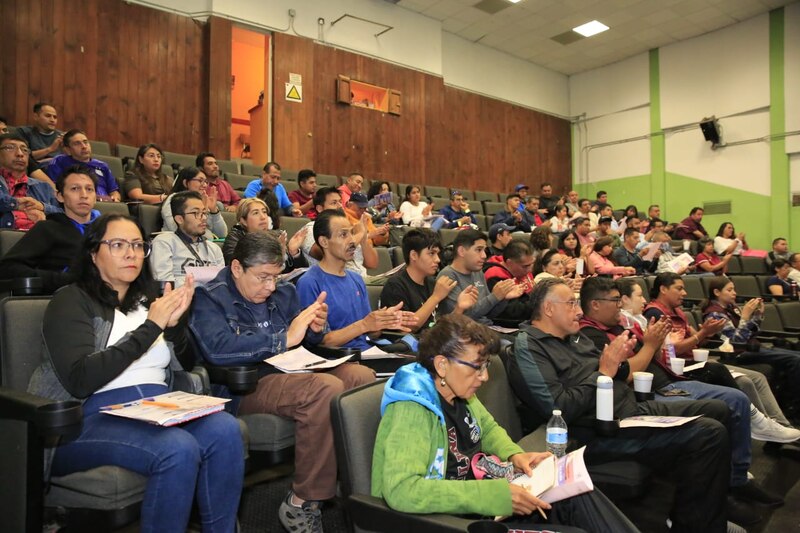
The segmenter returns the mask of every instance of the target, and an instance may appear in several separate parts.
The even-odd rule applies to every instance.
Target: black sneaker
[[[282,503],[279,509],[279,519],[284,528],[291,533],[323,533],[321,513],[321,502],[315,501],[306,501],[300,507],[296,506],[291,503],[293,492],[289,491],[286,498]]]
[[[783,498],[760,487],[753,481],[749,481],[743,485],[730,488],[730,494],[735,498],[748,502],[757,503],[769,507],[779,507],[785,503]]]

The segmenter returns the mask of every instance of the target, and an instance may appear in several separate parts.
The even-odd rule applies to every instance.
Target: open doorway
[[[257,165],[265,164],[268,156],[269,138],[268,118],[269,114],[269,93],[266,83],[269,67],[270,35],[257,32],[233,25],[231,49],[232,54],[231,71],[231,135],[230,158],[251,162]]]

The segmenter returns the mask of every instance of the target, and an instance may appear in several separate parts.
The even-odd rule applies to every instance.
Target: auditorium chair
[[[304,217],[300,217],[282,216],[280,219],[280,229],[287,232],[287,239],[291,239],[294,234],[306,226],[310,220]]]
[[[693,304],[698,303],[705,299],[706,299],[706,293],[704,289],[700,278],[705,277],[711,277],[709,276],[698,276],[688,275],[682,277],[686,293],[684,300],[684,308],[689,304]]]
[[[316,179],[318,188],[325,187],[334,187],[338,188],[340,184],[340,180],[338,176],[329,174],[317,174]]]
[[[637,283],[641,288],[642,292],[645,302],[649,303],[650,299],[650,295],[647,283],[643,277],[637,276],[628,278]]]
[[[431,197],[439,197],[443,198],[448,199],[450,195],[449,191],[447,187],[426,185],[424,188],[425,195]],[[442,207],[441,205],[438,207]]]
[[[157,205],[139,204],[137,218],[144,231],[144,235],[146,239],[150,239],[155,232],[160,232],[162,228],[161,205]]]
[[[95,209],[99,211],[101,215],[110,214],[115,214],[128,216],[130,215],[129,210],[127,204],[119,202],[97,202],[95,205]]]
[[[296,180],[296,176],[294,179],[283,179],[283,176],[281,182],[283,184],[285,191],[286,189],[287,194],[299,189],[299,186]]]
[[[281,171],[281,181],[286,188],[287,182],[293,182],[296,184],[299,171],[290,169],[282,168]]]
[[[238,219],[236,217],[236,213],[224,209],[220,211],[220,212],[225,222],[229,232],[233,226],[238,223]],[[217,236],[220,238],[224,238],[226,236]]]
[[[392,257],[390,249],[382,246],[379,246],[374,248],[374,249],[378,256],[378,265],[374,268],[367,269],[367,271],[370,276],[374,276],[385,273],[393,268]]]
[[[785,331],[793,332],[795,333],[800,332],[800,302],[796,301],[790,301],[786,302],[781,302],[776,305],[779,314]]]
[[[757,280],[754,276],[744,275],[732,275],[728,277],[734,284],[737,295],[737,301],[742,301],[751,299],[761,297],[765,289],[760,286]]]
[[[170,166],[177,165],[178,169],[182,168],[195,166],[196,155],[182,154],[168,151],[164,151],[164,165]]]
[[[121,189],[125,176],[123,165],[121,158],[102,154],[93,154],[93,158],[101,161],[107,164],[114,178],[115,178]]]
[[[453,229],[440,229],[438,233],[440,238],[441,244],[443,248],[453,243],[454,240],[459,230]]]
[[[93,157],[97,158],[98,155],[107,156],[112,156],[111,152],[110,143],[102,141],[91,140],[89,141]]]
[[[740,256],[733,256],[728,264],[726,275],[739,275],[744,273],[742,263]]]
[[[499,197],[498,198],[498,193],[494,192],[480,191],[475,191],[474,194],[475,200],[480,203],[486,201],[493,202],[497,202]]]
[[[25,234],[25,232],[16,230],[6,229],[0,229],[0,260]]]
[[[392,261],[393,267],[401,266],[400,265],[405,263],[403,253],[402,246],[394,246],[389,249],[392,255]]]
[[[0,301],[0,435],[3,450],[15,452],[0,454],[0,513],[6,531],[42,532],[43,506],[57,510],[60,522],[75,531],[111,531],[137,520],[146,482],[146,477],[115,466],[105,466],[50,479],[49,489],[45,492],[43,469],[45,449],[54,446],[54,437],[72,434],[80,430],[82,412],[79,402],[58,402],[26,393],[30,377],[42,361],[42,321],[50,297],[12,297]],[[174,374],[182,390],[203,394],[207,388],[207,378],[202,370],[193,373],[181,372]]]
[[[240,174],[230,173],[226,173],[225,178],[231,186],[234,189],[238,191],[243,192],[246,188],[249,183],[254,180],[254,176]]]
[[[237,174],[240,173],[240,166],[237,161],[227,160],[217,160],[217,162],[220,172],[225,174],[229,173],[233,173]]]
[[[484,214],[490,219],[497,213],[503,211],[506,206],[506,202],[483,201]]]
[[[764,275],[769,273],[765,260],[759,257],[743,256],[739,256],[742,266],[742,274],[759,275]]]
[[[488,231],[490,224],[491,218],[486,216],[482,214],[477,214],[476,212],[475,216],[478,227],[480,231]]]
[[[252,176],[259,177],[262,175],[263,165],[259,166],[254,164],[250,162],[241,162],[241,174],[248,176]]]
[[[384,285],[367,285],[367,291],[370,304],[370,308],[373,310],[378,310],[380,306],[380,296]]]
[[[455,192],[461,193],[463,197],[467,202],[471,202],[475,200],[475,195],[474,191],[467,189],[460,189],[454,188],[450,190],[451,194]]]
[[[130,158],[131,160],[135,160],[139,147],[122,144],[116,144],[116,154],[120,159]]]

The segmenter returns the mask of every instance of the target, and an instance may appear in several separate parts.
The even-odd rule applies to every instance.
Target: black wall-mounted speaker
[[[721,141],[719,126],[717,120],[713,117],[709,118],[704,118],[700,123],[701,130],[706,141],[711,141],[713,145],[719,145]]]

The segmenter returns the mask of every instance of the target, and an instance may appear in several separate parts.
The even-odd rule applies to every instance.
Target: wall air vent
[[[732,210],[732,205],[731,201],[722,201],[720,202],[705,202],[703,205],[704,215],[714,215],[731,214]]]

